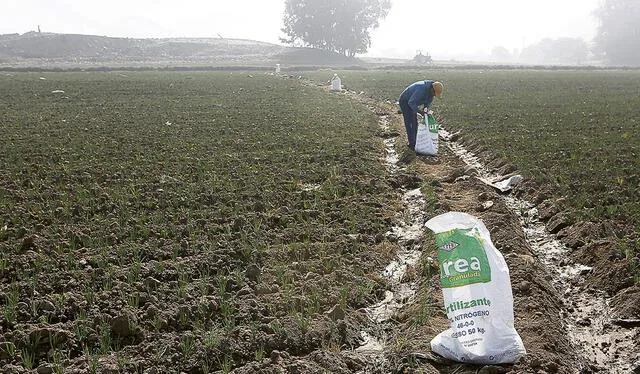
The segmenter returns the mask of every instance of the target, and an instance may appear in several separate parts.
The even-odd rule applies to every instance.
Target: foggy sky
[[[544,38],[577,37],[590,41],[595,34],[597,24],[593,14],[600,0],[438,0],[393,0],[390,14],[372,34],[372,44],[367,56],[407,58],[413,57],[419,49],[429,53],[436,59],[458,59],[490,53],[491,49],[500,46],[512,51],[537,43]],[[67,33],[139,38],[188,37],[219,37],[249,39],[279,44],[285,0],[112,0],[108,1],[68,0],[3,0],[0,15],[0,34],[21,33],[37,30],[38,24],[43,32]]]

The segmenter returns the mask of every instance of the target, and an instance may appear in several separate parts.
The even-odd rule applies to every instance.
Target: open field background
[[[380,140],[369,135],[377,128],[377,117],[359,105],[285,79],[242,73],[115,73],[5,74],[0,77],[2,141],[0,145],[0,293],[2,301],[0,363],[34,368],[48,361],[56,371],[103,372],[106,366],[129,373],[155,367],[158,372],[177,370],[203,372],[240,367],[278,349],[301,356],[323,347],[355,345],[355,332],[322,314],[337,305],[354,307],[372,303],[383,289],[374,275],[393,249],[378,248],[387,229],[394,195],[379,164]]]
[[[437,168],[444,178],[460,167],[447,152],[411,166],[412,171],[391,175],[386,168],[381,135],[379,119],[393,112],[341,94],[330,94],[297,76],[325,83],[334,72],[308,72],[282,77],[254,72],[111,72],[79,73],[1,73],[0,124],[4,134],[0,146],[0,369],[21,374],[42,366],[55,373],[274,372],[274,366],[289,372],[322,373],[382,372],[352,351],[362,343],[360,333],[370,327],[361,309],[382,300],[390,285],[379,273],[395,257],[400,245],[387,235],[400,211],[402,188],[422,188],[429,197],[423,209],[431,214],[472,207],[461,204],[481,193],[492,197],[490,187],[442,182],[436,174],[422,180],[413,173]],[[636,108],[638,73],[457,71],[373,72],[340,71],[345,87],[378,99],[394,101],[405,85],[427,76],[445,82],[445,99],[432,108],[449,130],[462,130],[462,140],[503,173],[518,171],[528,180],[517,192],[536,200],[565,237],[583,237],[573,224],[592,219],[598,235],[576,245],[576,256],[590,253],[592,241],[614,238],[605,251],[591,257],[594,264],[605,264],[586,277],[613,296],[637,283],[638,221],[638,144]],[[560,326],[561,299],[552,292],[543,269],[531,262],[515,216],[497,202],[494,210],[483,214],[499,249],[508,254],[514,280],[518,325],[530,354],[518,368],[519,372],[571,372],[579,360]],[[389,331],[391,363],[418,348],[425,348],[444,321],[433,268],[423,263],[410,273],[423,285],[419,301],[397,318],[406,325],[397,331]],[[639,318],[637,294],[626,294],[616,300],[628,317]],[[614,84],[609,96],[581,95],[602,90],[601,83]],[[543,89],[552,84],[558,87],[551,101]],[[460,372],[451,365],[426,372]],[[426,256],[433,245],[419,242]],[[607,111],[587,110],[597,103]]]

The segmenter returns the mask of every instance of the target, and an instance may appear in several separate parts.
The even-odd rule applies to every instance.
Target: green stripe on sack
[[[427,117],[427,124],[430,132],[434,133],[438,133],[439,129],[439,126],[436,121],[433,115],[432,114],[428,114]]]
[[[478,283],[485,283],[491,281],[491,270],[480,234],[476,228],[470,229],[456,229],[446,232],[436,234],[436,240],[438,247],[438,259],[440,270],[440,282],[442,288],[450,288],[463,286]]]

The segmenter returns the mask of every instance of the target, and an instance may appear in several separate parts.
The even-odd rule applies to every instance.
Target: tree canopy
[[[596,14],[599,19],[599,28],[595,39],[596,51],[603,55],[609,63],[617,65],[640,65],[640,1],[636,0],[604,0],[601,6],[597,11]]]
[[[565,38],[554,39],[546,38],[536,44],[523,49],[520,56],[521,61],[531,63],[569,63],[578,64],[583,62],[588,58],[589,46],[582,38],[573,38],[563,37]]]
[[[280,40],[284,43],[295,45],[306,46],[333,51],[352,57],[359,53],[365,53],[371,45],[370,31],[378,27],[380,20],[386,17],[391,6],[391,0],[286,0],[283,31],[287,37]]]

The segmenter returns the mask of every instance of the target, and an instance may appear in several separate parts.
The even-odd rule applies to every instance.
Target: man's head
[[[437,98],[441,99],[443,95],[443,84],[440,82],[436,81],[432,83],[432,87],[434,94]]]

